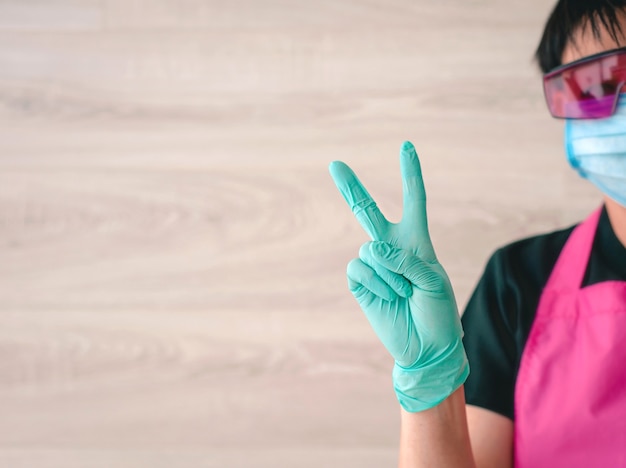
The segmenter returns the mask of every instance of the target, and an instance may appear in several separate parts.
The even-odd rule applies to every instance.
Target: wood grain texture
[[[599,196],[569,170],[562,154],[560,124],[547,117],[532,54],[550,6],[538,0],[353,1],[47,0],[0,0],[0,437],[0,466],[21,467],[378,467],[395,465],[399,414],[390,383],[390,362],[346,288],[345,265],[366,239],[328,177],[327,164],[337,158],[352,164],[390,219],[401,216],[398,151],[403,139],[413,140],[421,156],[429,198],[429,217],[434,244],[464,305],[491,251],[510,240],[574,223],[599,203]]]

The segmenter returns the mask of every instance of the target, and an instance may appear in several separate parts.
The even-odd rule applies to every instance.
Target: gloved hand
[[[400,156],[403,187],[403,216],[400,223],[391,223],[386,220],[367,191],[350,168],[340,161],[332,162],[329,168],[333,180],[360,223],[372,240],[361,247],[359,257],[348,264],[347,272],[349,288],[360,305],[379,338],[395,360],[393,381],[398,400],[404,409],[410,412],[423,411],[439,404],[464,383],[469,373],[469,367],[462,341],[463,333],[452,288],[446,273],[437,260],[428,231],[426,211],[426,198],[419,161],[412,143],[404,142]]]

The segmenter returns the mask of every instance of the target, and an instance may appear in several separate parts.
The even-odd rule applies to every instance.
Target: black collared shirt
[[[514,420],[514,389],[522,353],[534,319],[542,291],[561,251],[574,227],[520,240],[497,250],[489,260],[474,292],[470,299],[462,317],[462,321],[465,333],[464,342],[471,369],[465,388],[466,400],[468,404],[486,408]],[[606,210],[603,208],[582,287],[610,280],[626,281],[626,248],[622,245],[612,229]]]

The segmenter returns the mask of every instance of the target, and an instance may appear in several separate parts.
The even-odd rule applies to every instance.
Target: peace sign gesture
[[[419,160],[412,143],[404,142],[400,154],[403,190],[403,217],[399,223],[391,223],[383,215],[370,195],[350,168],[338,160],[330,164],[330,172],[336,185],[361,225],[372,240],[361,247],[358,258],[351,261],[347,268],[348,285],[378,336],[395,360],[393,375],[394,387],[401,405],[408,411],[421,411],[437,405],[457,389],[467,378],[469,368],[462,342],[463,334],[454,296],[447,274],[437,260],[429,235],[426,212],[426,198]]]

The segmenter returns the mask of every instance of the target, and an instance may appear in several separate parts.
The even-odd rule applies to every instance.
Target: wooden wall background
[[[401,193],[397,153],[403,140],[412,139],[421,155],[429,199],[432,239],[464,305],[491,251],[509,240],[574,223],[599,203],[599,196],[570,171],[563,156],[561,125],[548,117],[532,55],[551,4],[538,0],[316,0],[0,0],[0,466],[37,468],[146,467],[378,467],[395,465],[399,418],[390,380],[391,363],[347,290],[343,271],[365,237],[326,173],[329,161],[342,158],[355,168],[389,217],[399,219]]]

